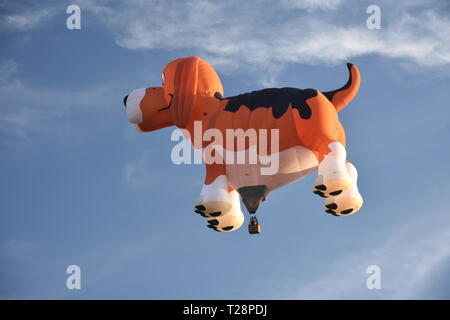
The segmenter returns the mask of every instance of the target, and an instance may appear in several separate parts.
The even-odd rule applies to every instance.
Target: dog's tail
[[[359,71],[356,66],[350,63],[346,63],[349,71],[349,78],[346,84],[342,87],[334,91],[322,92],[328,99],[328,100],[332,102],[336,109],[336,111],[340,111],[343,108],[353,99],[357,92],[360,86],[360,75]]]

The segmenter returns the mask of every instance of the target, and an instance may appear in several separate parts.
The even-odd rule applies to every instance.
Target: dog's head
[[[135,90],[124,98],[124,103],[127,110],[129,121],[137,125],[138,129],[142,131],[151,131],[173,125],[184,129],[189,123],[197,105],[197,99],[200,97],[213,97],[217,91],[223,96],[223,90],[221,82],[215,70],[205,61],[197,57],[189,57],[175,60],[169,63],[164,69],[162,76],[162,87],[154,87]]]

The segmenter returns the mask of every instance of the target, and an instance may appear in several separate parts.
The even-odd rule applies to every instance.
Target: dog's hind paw
[[[355,213],[362,207],[363,201],[362,196],[361,196],[355,183],[347,190],[336,196],[325,199],[324,204],[324,208],[325,212],[337,216],[346,216],[351,215]]]
[[[334,142],[329,145],[330,153],[324,156],[324,158],[318,166],[318,176],[313,186],[313,192],[323,197],[328,197],[337,196],[349,188],[354,182],[348,171],[346,163],[346,152],[344,147],[339,142]]]

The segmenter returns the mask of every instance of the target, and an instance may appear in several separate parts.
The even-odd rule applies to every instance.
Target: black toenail
[[[211,225],[215,225],[214,226],[219,224],[219,221],[217,219],[214,219],[206,221]]]
[[[322,190],[322,191],[327,189],[328,188],[324,185],[323,184],[315,186],[316,189]]]
[[[220,212],[213,212],[209,213],[210,216],[215,217],[219,216],[223,213],[219,211]]]
[[[196,209],[204,211],[206,210],[205,206],[201,205],[198,205],[194,207],[196,208]]]
[[[341,214],[345,214],[344,215],[351,213],[353,210],[353,208],[349,209],[346,210],[342,211],[341,210]]]
[[[328,208],[331,209],[337,209],[337,204],[336,203],[332,203],[325,206]]]
[[[222,228],[222,230],[228,231],[233,229],[235,227],[231,226],[227,226],[227,227]]]
[[[337,190],[339,191],[330,192],[330,196],[331,195],[335,196],[340,194],[341,192],[342,194],[342,190]]]
[[[333,210],[329,209],[329,210],[324,211],[334,216],[338,216]]]
[[[195,210],[194,212],[195,212],[203,217],[208,217],[204,212],[199,210]]]
[[[210,225],[208,225],[206,226],[216,231],[220,232],[222,231],[218,230],[216,226]]]
[[[325,194],[322,192],[318,190],[312,192],[322,197],[326,198]]]

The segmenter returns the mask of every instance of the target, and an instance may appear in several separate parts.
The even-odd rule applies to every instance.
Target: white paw
[[[240,208],[240,201],[238,191],[234,190],[230,192],[230,197],[233,203],[232,207],[229,211],[222,215],[214,218],[209,218],[206,220],[207,226],[213,230],[220,232],[229,232],[234,231],[241,227],[244,221],[244,216]]]
[[[336,196],[327,198],[324,202],[325,207],[324,210],[328,213],[337,216],[344,216],[351,215],[355,213],[362,207],[363,201],[362,197],[358,191],[357,182],[357,172],[355,167],[351,163],[347,163],[346,166],[348,172],[352,180],[352,184],[347,190]]]
[[[329,145],[329,147],[332,151],[327,155],[324,158],[318,167],[318,176],[313,187],[313,192],[322,197],[329,197],[336,196],[349,189],[353,182],[351,177],[348,172],[346,166],[346,152],[344,147],[339,142],[334,142]]]
[[[208,185],[204,185],[202,189],[201,193],[199,197],[195,203],[195,207],[194,211],[199,214],[205,217],[217,217],[222,215],[229,211],[232,205],[228,190],[228,185],[226,176],[223,175],[216,178],[214,182]]]

